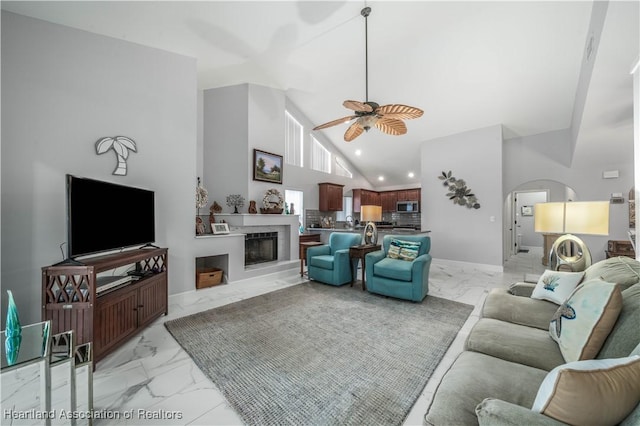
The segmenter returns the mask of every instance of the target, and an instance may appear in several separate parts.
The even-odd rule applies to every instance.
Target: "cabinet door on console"
[[[167,288],[165,284],[166,278],[160,275],[166,275],[166,271],[149,279],[139,288],[137,302],[138,322],[138,326],[141,327],[152,321],[160,315],[167,313]]]
[[[96,328],[94,331],[94,344],[95,358],[99,358],[101,354],[136,331],[138,322],[137,315],[137,290],[133,288],[128,291],[117,291],[100,296],[97,301],[95,315],[98,320],[94,322]]]

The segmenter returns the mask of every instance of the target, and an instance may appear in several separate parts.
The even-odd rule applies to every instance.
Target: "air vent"
[[[586,48],[586,62],[590,61],[592,55],[595,47],[595,40],[593,35],[592,33],[589,37]]]

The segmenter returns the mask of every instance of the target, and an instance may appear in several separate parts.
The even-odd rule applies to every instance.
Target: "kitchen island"
[[[387,235],[413,235],[426,234],[430,233],[430,230],[418,230],[408,227],[395,227],[387,225],[376,226],[378,233],[378,242],[381,243],[384,236]],[[360,227],[348,228],[307,228],[305,233],[314,234],[320,234],[320,239],[324,244],[328,244],[329,235],[333,232],[345,232],[358,233],[362,234],[365,228],[361,226]]]

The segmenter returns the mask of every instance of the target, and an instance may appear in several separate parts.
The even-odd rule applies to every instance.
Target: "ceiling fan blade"
[[[331,121],[315,127],[311,130],[318,130],[334,126],[340,124],[346,123],[357,117],[358,116],[347,116],[342,118]]]
[[[347,100],[343,102],[343,106],[354,111],[361,112],[372,112],[373,108],[369,105],[365,103],[358,101],[351,100]]]
[[[345,141],[350,142],[363,133],[364,129],[360,124],[360,123],[356,121],[349,127],[345,133],[344,138]]]
[[[388,105],[380,106],[376,111],[377,114],[384,115],[385,117],[399,119],[412,119],[420,117],[423,115],[423,110],[415,107],[399,104],[390,104]]]
[[[408,131],[404,122],[398,119],[392,118],[388,118],[387,116],[383,116],[377,120],[375,126],[380,130],[385,133],[392,135],[402,135]]]

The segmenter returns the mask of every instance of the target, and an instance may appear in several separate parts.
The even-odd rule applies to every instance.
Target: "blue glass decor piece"
[[[13,295],[11,290],[7,290],[8,296],[9,297],[8,304],[5,333],[6,337],[5,344],[6,358],[9,365],[11,365],[15,363],[17,359],[21,341],[21,327],[18,314],[17,307],[14,300]]]

